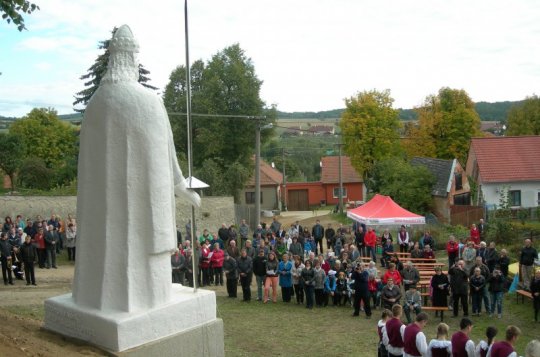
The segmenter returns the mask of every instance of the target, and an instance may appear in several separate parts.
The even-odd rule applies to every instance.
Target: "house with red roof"
[[[286,186],[286,193],[288,210],[309,210],[312,206],[329,205],[337,205],[339,200],[339,156],[328,156],[321,159],[321,180],[316,182],[288,182]],[[359,201],[363,201],[364,195],[364,187],[362,178],[352,166],[350,158],[346,156],[342,156],[342,168],[343,200],[344,204],[350,203],[352,205]]]
[[[467,175],[474,180],[477,188],[479,203],[492,207],[499,206],[502,193],[508,192],[509,203],[511,207],[538,207],[540,203],[540,136],[508,136],[498,137],[472,138],[466,168]]]

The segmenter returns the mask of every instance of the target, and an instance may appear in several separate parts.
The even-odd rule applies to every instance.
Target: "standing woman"
[[[314,282],[315,302],[317,307],[323,307],[324,299],[324,283],[326,276],[324,271],[321,267],[321,262],[317,259],[314,264],[315,268],[314,271],[315,277]]]
[[[208,247],[208,241],[204,241],[206,242],[203,242],[201,247],[200,254],[201,254],[200,267],[202,271],[202,287],[209,285],[210,285],[211,278],[210,271],[210,260],[209,253],[210,255],[210,250]]]
[[[282,255],[282,261],[278,264],[279,284],[281,286],[282,294],[282,298],[284,302],[290,302],[292,293],[293,285],[292,272],[293,264],[289,261],[289,257],[287,253]]]
[[[291,270],[294,290],[294,294],[296,297],[297,304],[304,304],[304,298],[303,283],[301,277],[302,271],[305,267],[299,255],[293,256],[294,262],[293,266]]]
[[[303,283],[306,299],[306,308],[313,309],[314,291],[314,286],[315,274],[312,268],[312,264],[310,260],[305,260],[305,269],[302,269],[301,275],[301,279]]]
[[[400,248],[400,252],[408,252],[409,248],[409,234],[406,230],[405,226],[403,225],[402,225],[399,232],[398,233],[398,243]]]
[[[431,279],[432,301],[432,306],[437,307],[447,307],[448,303],[447,298],[449,294],[449,280],[447,275],[443,274],[440,265],[435,268],[435,275],[433,275]],[[436,310],[436,317],[440,313]]]
[[[76,243],[76,236],[77,232],[76,227],[71,221],[69,224],[68,222],[68,227],[66,233],[66,244],[65,244],[68,254],[68,260],[71,261],[75,261]]]
[[[214,278],[215,285],[218,286],[218,285],[222,286],[224,285],[223,280],[223,273],[224,251],[220,247],[220,243],[215,243],[211,258],[210,259],[210,264]]]
[[[444,323],[440,323],[437,327],[437,338],[430,341],[428,347],[428,351],[427,356],[432,357],[451,357],[451,343],[448,339],[449,326]]]
[[[272,250],[268,255],[268,259],[266,263],[266,277],[264,289],[264,294],[263,301],[266,305],[269,299],[269,290],[272,286],[272,299],[275,304],[277,301],[277,296],[278,274],[277,272],[278,268],[278,261],[276,258],[275,254]]]
[[[40,269],[41,269],[45,268],[46,254],[46,249],[44,236],[44,232],[43,228],[39,228],[37,233],[34,236],[33,242],[37,249],[38,257],[38,265]]]

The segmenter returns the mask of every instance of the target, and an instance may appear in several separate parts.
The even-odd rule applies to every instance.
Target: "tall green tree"
[[[110,53],[109,48],[110,40],[111,39],[99,42],[98,49],[105,51],[102,54],[98,56],[93,65],[88,69],[86,74],[83,75],[79,78],[84,81],[84,85],[86,88],[76,93],[75,97],[74,106],[81,105],[85,108],[74,108],[75,112],[84,112],[87,104],[99,86],[102,78],[105,74],[107,70]],[[148,76],[151,73],[141,64],[139,64],[139,83],[148,88],[156,91],[157,88],[148,83],[150,80]],[[112,31],[112,38],[118,28],[115,27]]]
[[[514,135],[518,136],[523,135],[540,135],[540,97],[534,95],[527,98],[521,103],[512,107],[509,112],[507,121],[508,125],[507,135]]]
[[[404,142],[405,149],[409,156],[419,155],[444,159],[458,159],[462,162],[466,161],[471,138],[481,136],[480,126],[481,122],[475,108],[474,102],[470,98],[466,91],[442,87],[436,95],[431,95],[426,98],[423,105],[417,109],[419,119],[417,128],[412,130],[409,134],[409,140]]]
[[[253,159],[255,140],[255,130],[259,124],[259,120],[234,117],[235,116],[267,116],[267,120],[262,125],[275,119],[275,107],[267,108],[260,97],[260,89],[262,81],[258,79],[252,62],[237,43],[226,48],[214,55],[208,63],[198,60],[191,65],[192,112],[196,114],[210,114],[206,117],[197,115],[193,117],[193,160],[195,174],[203,178],[214,180],[213,194],[228,194],[238,197],[238,192],[253,173]],[[169,112],[176,145],[179,151],[187,152],[186,114],[186,72],[184,66],[179,66],[172,72],[164,93],[164,104]],[[263,142],[267,139],[269,131],[264,129],[262,137]],[[246,174],[239,168],[248,168],[250,175]],[[219,182],[215,180],[226,180],[230,182]],[[230,168],[236,168],[232,173]]]
[[[345,152],[351,159],[351,164],[363,177],[367,188],[369,189],[369,180],[374,166],[377,161],[400,154],[399,133],[400,124],[397,110],[392,107],[393,101],[388,90],[382,91],[373,90],[362,92],[345,100],[346,108],[342,116],[340,123]]]
[[[77,141],[76,130],[71,124],[61,121],[58,117],[57,113],[54,109],[36,108],[21,119],[14,122],[10,128],[10,134],[18,135],[22,139],[25,149],[25,157],[39,158],[43,161],[47,168],[58,170],[64,166],[77,155]]]
[[[382,194],[392,196],[390,197],[403,207],[413,212],[421,214],[425,214],[429,212],[432,204],[432,197],[431,193],[433,185],[436,183],[436,179],[430,171],[426,167],[418,166],[413,166],[403,159],[395,158],[389,158],[376,163],[373,172],[373,178],[372,182],[373,192],[378,192]]]
[[[0,0],[0,12],[2,15],[2,19],[7,21],[8,24],[12,22],[16,25],[19,31],[22,31],[26,29],[23,14],[30,14],[35,11],[39,10],[39,6],[26,0]]]
[[[23,141],[20,136],[9,133],[0,133],[0,168],[5,174],[9,176],[11,183],[11,190],[15,191],[15,175],[21,166],[24,160],[25,146]]]

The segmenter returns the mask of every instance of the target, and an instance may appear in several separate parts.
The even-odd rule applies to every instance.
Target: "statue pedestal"
[[[87,342],[109,351],[116,352],[126,351],[126,355],[149,355],[150,350],[152,355],[169,356],[224,356],[222,321],[216,318],[216,301],[214,292],[200,289],[195,293],[190,289],[173,283],[171,301],[153,309],[131,313],[112,311],[103,311],[75,304],[71,293],[47,299],[45,303],[45,311],[44,328],[66,336]]]

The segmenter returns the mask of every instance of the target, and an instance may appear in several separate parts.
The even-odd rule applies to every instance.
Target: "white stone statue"
[[[195,290],[171,282],[170,252],[176,247],[175,193],[197,205],[201,204],[199,195],[187,190],[176,158],[170,124],[160,97],[138,83],[138,65],[135,57],[138,47],[129,27],[123,25],[116,32],[109,45],[110,55],[108,70],[87,107],[81,131],[78,176],[78,193],[77,212],[78,224],[77,257],[72,292],[45,300],[44,327],[49,330],[85,341],[114,352],[136,350],[135,355],[169,357],[224,356],[223,323],[216,316],[215,292],[202,289]]]
[[[81,131],[78,173],[78,194],[77,213],[80,220],[78,224],[77,257],[73,290],[73,294],[76,304],[103,310],[112,310],[130,312],[151,308],[169,301],[171,293],[170,252],[176,248],[175,199],[175,190],[196,205],[200,204],[199,195],[185,188],[185,182],[177,161],[169,119],[161,99],[153,92],[138,83],[139,71],[136,56],[138,45],[129,27],[124,25],[116,31],[109,45],[110,57],[107,71],[100,85],[87,106]]]

